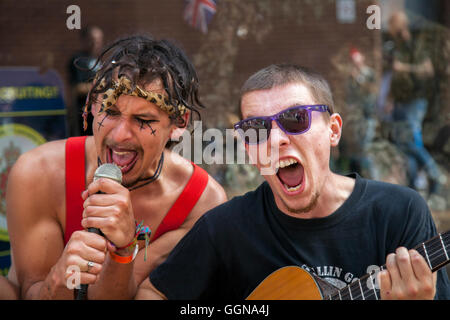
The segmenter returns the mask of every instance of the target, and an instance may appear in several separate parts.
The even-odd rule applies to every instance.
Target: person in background
[[[434,68],[429,55],[429,50],[420,35],[413,35],[410,30],[408,17],[402,10],[393,14],[389,21],[389,33],[393,40],[393,46],[391,50],[392,74],[390,93],[394,104],[392,113],[393,129],[392,139],[395,144],[407,157],[409,184],[410,188],[417,188],[419,170],[424,169],[429,179],[429,195],[438,194],[442,185],[444,177],[433,158],[423,144],[422,126],[428,107],[427,93],[430,89],[434,73]]]
[[[104,43],[104,33],[98,26],[88,26],[82,29],[80,35],[82,46],[82,51],[77,53],[70,59],[68,67],[69,71],[72,99],[68,106],[68,114],[69,136],[79,136],[82,134],[92,135],[92,129],[89,125],[86,131],[83,130],[82,109],[85,104],[87,95],[92,85],[92,81],[100,66],[97,62],[97,59],[101,53]],[[89,116],[89,124],[93,118]]]
[[[377,124],[376,115],[376,95],[374,90],[375,84],[375,75],[374,70],[365,63],[365,57],[357,48],[351,48],[350,53],[351,66],[349,79],[347,80],[346,95],[346,104],[353,116],[357,118],[353,127],[355,131],[352,135],[356,143],[352,144],[350,168],[352,172],[359,172],[363,177],[375,179],[377,175],[373,161],[368,153],[369,148],[375,137]]]

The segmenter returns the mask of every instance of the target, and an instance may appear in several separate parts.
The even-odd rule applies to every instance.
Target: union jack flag
[[[190,25],[198,29],[206,34],[208,30],[208,25],[216,12],[216,6],[217,0],[185,0],[184,20]]]

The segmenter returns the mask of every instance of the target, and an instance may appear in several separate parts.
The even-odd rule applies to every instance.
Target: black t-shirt
[[[369,272],[368,268],[385,264],[386,256],[400,246],[412,248],[434,236],[437,232],[425,201],[417,192],[405,187],[364,179],[357,175],[352,175],[356,180],[355,188],[348,199],[333,213],[325,218],[307,219],[297,219],[282,213],[276,206],[273,194],[267,182],[260,185],[256,190],[235,198],[211,210],[202,217],[172,251],[167,260],[150,274],[152,284],[170,299],[245,299],[267,276],[281,267],[295,265],[315,273],[338,287],[342,287]],[[444,269],[438,272],[437,299],[450,299],[450,284]]]

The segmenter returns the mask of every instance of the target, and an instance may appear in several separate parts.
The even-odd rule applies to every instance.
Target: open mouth
[[[304,168],[296,159],[292,158],[287,158],[279,161],[276,166],[278,169],[277,176],[285,190],[289,194],[295,193],[296,194],[301,193],[304,189],[305,184],[304,181]]]
[[[124,174],[128,172],[132,169],[138,158],[138,154],[137,152],[133,150],[129,150],[118,148],[108,148],[107,159],[108,163],[113,163],[117,165],[121,170],[123,175]]]

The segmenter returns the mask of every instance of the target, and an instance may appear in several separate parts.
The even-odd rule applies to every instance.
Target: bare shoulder
[[[200,199],[199,200],[199,204],[202,204],[210,207],[210,209],[211,209],[227,201],[227,196],[223,188],[212,176],[208,175],[208,183]]]
[[[227,201],[227,197],[225,192],[223,188],[212,176],[208,175],[208,182],[201,196],[186,220],[187,225],[190,225],[190,223],[194,223],[203,215],[210,210]]]
[[[59,140],[44,144],[21,155],[14,165],[8,177],[6,209],[8,222],[8,229],[14,260],[13,266],[17,272],[17,278],[23,294],[28,297],[33,296],[34,292],[28,291],[34,283],[43,280],[51,268],[55,264],[63,249],[63,243],[62,216],[65,200],[65,140]]]
[[[57,200],[58,191],[64,190],[65,160],[65,140],[58,140],[56,141],[48,142],[21,155],[15,163],[8,177],[8,197],[10,200],[17,197],[23,199],[24,196],[30,197],[34,199],[48,201],[52,199]],[[32,190],[34,192],[23,192]]]
[[[225,192],[223,188],[213,177],[208,174],[208,182],[201,196],[196,204],[192,210],[187,220],[193,219],[197,219],[209,210],[227,201],[227,197]],[[173,170],[177,172],[178,177],[182,177],[186,184],[192,175],[193,171],[193,167],[190,161],[189,161],[177,154],[170,152],[171,162],[177,164],[175,170]]]
[[[39,172],[39,170],[52,169],[51,171],[56,171],[57,167],[64,166],[65,152],[65,140],[58,140],[54,141],[48,142],[29,151],[21,155],[16,162],[13,169],[17,174],[24,175],[24,173],[42,175],[42,172]]]

